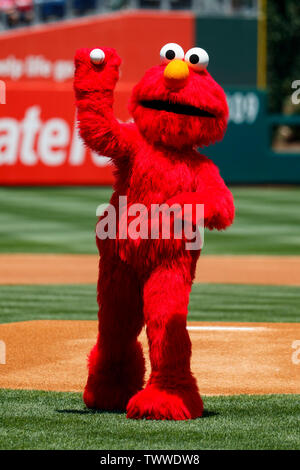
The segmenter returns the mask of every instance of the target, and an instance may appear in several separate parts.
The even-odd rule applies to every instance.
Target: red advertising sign
[[[110,184],[112,180],[112,169],[108,159],[91,152],[84,147],[76,132],[76,113],[72,86],[73,72],[73,57],[76,49],[80,47],[95,47],[108,46],[115,47],[122,58],[121,79],[116,88],[115,101],[115,114],[119,119],[126,120],[130,117],[127,110],[127,103],[131,89],[147,69],[159,62],[159,50],[166,42],[177,42],[186,50],[193,46],[194,32],[194,20],[191,14],[149,13],[131,13],[102,16],[10,32],[0,35],[0,83],[6,90],[5,100],[1,99],[0,110],[0,184],[6,185],[23,184],[49,184]]]

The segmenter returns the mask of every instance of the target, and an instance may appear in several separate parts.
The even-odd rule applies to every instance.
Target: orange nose
[[[175,86],[182,86],[185,82],[187,79],[189,75],[189,69],[187,63],[182,60],[175,59],[170,62],[169,63],[165,68],[164,73],[164,77],[167,85],[172,87]]]

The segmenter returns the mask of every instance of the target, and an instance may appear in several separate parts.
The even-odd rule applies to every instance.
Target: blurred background
[[[132,88],[148,68],[159,62],[159,51],[166,42],[177,42],[186,50],[196,45],[206,49],[210,57],[209,72],[225,89],[230,109],[230,119],[227,133],[223,141],[202,151],[217,163],[225,180],[232,188],[236,198],[237,216],[235,225],[224,234],[208,233],[207,253],[296,254],[300,252],[299,220],[300,144],[300,0],[271,1],[263,0],[77,0],[61,1],[0,0],[0,174],[0,204],[1,208],[0,245],[1,252],[95,252],[93,229],[96,205],[109,200],[113,178],[111,165],[106,157],[94,154],[85,149],[77,134],[73,87],[73,55],[78,47],[114,46],[123,60],[120,79],[115,93],[115,115],[124,122],[130,118],[126,105]],[[22,232],[15,227],[21,224]]]
[[[75,0],[65,1],[0,0],[1,20],[0,45],[0,79],[6,84],[6,104],[0,107],[1,131],[0,184],[110,184],[113,180],[108,160],[84,151],[74,128],[75,112],[72,85],[74,51],[80,47],[111,46],[116,48],[123,59],[122,76],[116,92],[115,109],[117,118],[128,120],[127,102],[132,87],[148,67],[158,63],[160,48],[167,42],[178,42],[186,50],[195,45],[205,48],[210,56],[209,71],[226,90],[230,109],[229,129],[223,142],[203,151],[216,160],[227,183],[300,183],[300,72],[300,3],[296,0],[277,1],[257,0]]]

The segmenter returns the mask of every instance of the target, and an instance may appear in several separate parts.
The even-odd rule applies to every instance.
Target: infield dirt
[[[300,256],[222,256],[202,255],[198,262],[195,282],[216,283],[284,285],[291,285],[300,286]],[[99,259],[97,255],[60,255],[2,254],[0,258],[0,284],[65,284],[96,283]]]
[[[300,365],[291,359],[296,356],[296,350],[292,347],[296,339],[300,340],[300,324],[278,323],[216,323],[199,322],[188,324],[192,345],[192,369],[197,379],[201,393],[209,395],[300,393]],[[49,390],[56,391],[82,391],[87,377],[86,358],[89,351],[95,342],[97,334],[97,321],[44,320],[13,323],[0,325],[0,337],[6,344],[7,358],[6,365],[0,365],[0,388]],[[140,336],[147,360],[147,377],[149,373],[148,348],[144,329]]]

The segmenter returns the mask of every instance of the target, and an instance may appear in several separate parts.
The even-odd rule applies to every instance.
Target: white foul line
[[[266,328],[260,327],[244,327],[224,326],[188,326],[187,328],[188,330],[199,331],[203,330],[204,331],[252,331],[263,330]]]

